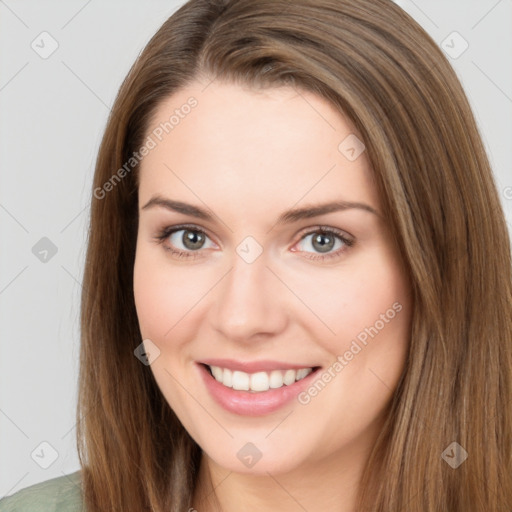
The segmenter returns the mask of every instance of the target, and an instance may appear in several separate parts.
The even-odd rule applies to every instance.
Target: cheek
[[[307,325],[316,340],[330,356],[329,365],[321,376],[307,389],[300,399],[309,408],[311,419],[326,414],[330,425],[339,425],[341,420],[347,424],[347,440],[379,418],[392,396],[404,369],[410,336],[411,305],[409,291],[401,271],[392,259],[386,259],[379,253],[379,257],[350,268],[341,268],[337,276],[315,277],[315,292],[311,293],[312,283],[302,288],[301,293],[312,301],[307,303],[323,322],[312,316],[308,316]],[[334,449],[338,448],[339,432],[329,430]],[[328,406],[337,403],[337,408]]]
[[[141,333],[144,338],[149,338],[160,342],[175,322],[174,318],[179,308],[179,298],[172,290],[179,289],[179,285],[165,270],[165,266],[153,256],[151,252],[138,247],[134,267],[134,297]]]
[[[136,257],[134,268],[134,299],[142,337],[152,339],[161,337],[161,333],[164,332],[165,325],[170,320],[163,314],[165,309],[166,305],[162,304],[162,299],[168,300],[168,297],[164,297],[165,284],[162,280],[162,275],[157,266],[151,263],[142,251],[138,251]]]
[[[211,286],[210,282],[212,278],[208,276],[206,271],[201,271],[199,267],[171,266],[165,256],[142,248],[137,250],[134,268],[134,297],[139,324],[142,336],[153,340],[160,345],[164,344],[175,338],[178,332],[185,336],[184,330],[189,324],[195,310],[194,305],[197,304]]]
[[[380,253],[358,262],[357,266],[340,267],[336,272],[322,274],[318,273],[314,279],[304,283],[299,293],[304,298],[314,315],[307,315],[309,327],[317,333],[316,338],[333,357],[344,353],[351,348],[353,341],[357,340],[362,347],[368,347],[373,340],[382,340],[375,348],[374,353],[382,356],[394,350],[401,351],[408,338],[408,325],[410,313],[409,295],[402,272],[392,258]],[[357,357],[363,365],[364,357]],[[354,353],[358,347],[353,347]]]

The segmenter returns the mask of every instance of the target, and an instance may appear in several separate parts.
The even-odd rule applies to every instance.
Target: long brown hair
[[[453,69],[436,44],[411,17],[389,0],[189,0],[166,21],[139,56],[119,90],[103,138],[95,169],[81,311],[81,341],[77,441],[88,511],[187,511],[191,504],[202,452],[164,399],[149,369],[133,355],[141,341],[134,301],[132,280],[138,221],[136,162],[131,169],[125,165],[144,142],[152,115],[162,101],[200,76],[256,87],[291,86],[320,94],[353,122],[363,139],[389,224],[411,283],[414,302],[409,357],[389,409],[389,414],[371,455],[361,482],[357,511],[387,512],[406,511],[495,512],[512,509],[512,268],[509,236],[491,170],[470,106]],[[456,441],[469,456],[456,470],[441,455]]]

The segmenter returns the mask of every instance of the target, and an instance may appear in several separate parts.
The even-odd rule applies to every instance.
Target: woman
[[[83,503],[87,510],[222,511],[240,510],[435,511],[500,511],[512,508],[511,456],[512,346],[512,307],[510,242],[494,181],[468,102],[452,68],[431,38],[397,6],[385,0],[216,1],[191,0],[166,21],[139,57],[119,91],[101,146],[95,172],[82,306],[82,336],[77,438],[82,472],[41,485],[39,493],[62,493],[59,511]]]

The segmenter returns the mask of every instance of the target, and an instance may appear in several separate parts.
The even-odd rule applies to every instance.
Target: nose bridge
[[[267,267],[268,262],[263,254],[253,261],[244,259],[243,254],[233,254],[232,265],[231,269],[222,281],[215,308],[213,321],[216,329],[222,332],[224,336],[241,340],[250,339],[254,334],[275,333],[282,328],[286,319],[286,313],[282,303],[280,303],[276,280]]]

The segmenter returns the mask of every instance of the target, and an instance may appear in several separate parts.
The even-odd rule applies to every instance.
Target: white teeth
[[[269,375],[265,372],[258,372],[250,375],[250,389],[253,391],[267,391],[269,388]]]
[[[284,380],[284,384],[289,385],[290,385],[296,381],[296,370],[290,369],[285,372],[283,382]]]
[[[300,369],[297,371],[296,380],[299,380],[305,377],[310,373],[309,370],[310,369],[305,368],[304,369]]]
[[[232,380],[232,371],[228,369],[224,369],[219,368],[220,371],[223,372],[222,379],[223,384],[227,387],[233,387]]]
[[[238,390],[249,390],[250,377],[247,373],[239,371],[233,371],[232,378],[232,385],[233,389]]]
[[[279,388],[283,386],[283,377],[282,372],[278,370],[275,370],[270,373],[270,385],[269,383],[270,388]]]
[[[215,366],[211,366],[210,368],[216,380],[221,381],[223,377],[223,370],[219,367]]]
[[[240,371],[233,371],[215,366],[209,366],[215,379],[227,387],[231,387],[236,390],[241,390],[257,392],[262,392],[282,387],[284,385],[290,385],[299,380],[303,379],[314,370],[311,368],[304,368],[297,370],[290,369],[286,370],[276,370],[269,372],[259,372],[252,374]]]

